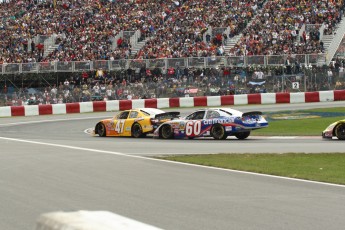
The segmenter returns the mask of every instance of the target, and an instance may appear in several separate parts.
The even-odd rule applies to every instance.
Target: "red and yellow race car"
[[[140,137],[144,137],[148,134],[153,132],[160,124],[164,122],[178,117],[181,114],[178,112],[166,112],[162,110],[153,108],[140,108],[138,109],[134,109],[122,111],[117,114],[112,118],[102,120],[97,123],[94,130],[94,134],[102,137],[109,136],[122,136],[139,138]]]

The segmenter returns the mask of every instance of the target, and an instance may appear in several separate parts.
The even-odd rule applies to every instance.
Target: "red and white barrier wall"
[[[58,114],[84,113],[88,112],[117,111],[135,108],[168,108],[191,107],[196,107],[237,105],[256,104],[302,103],[336,101],[345,101],[345,90],[337,90],[333,91],[302,92],[298,93],[274,93],[252,94],[218,96],[187,97],[179,98],[166,98],[150,99],[128,100],[100,101],[60,104],[46,105],[36,105],[16,106],[0,107],[0,117],[25,116],[30,116]]]

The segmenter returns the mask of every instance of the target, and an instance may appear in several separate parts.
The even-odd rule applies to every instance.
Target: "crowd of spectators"
[[[160,67],[150,70],[143,67],[138,72],[130,69],[124,71],[116,72],[107,72],[100,69],[93,72],[75,73],[67,76],[63,79],[59,78],[46,84],[44,88],[16,88],[13,84],[4,85],[1,81],[0,98],[1,105],[47,104],[94,101],[116,100],[144,99],[148,98],[210,96],[223,95],[277,92],[297,92],[307,90],[307,91],[330,90],[345,89],[344,59],[335,59],[329,67],[305,66],[299,67],[292,65],[291,74],[286,74],[286,66],[265,67],[255,66],[250,66],[246,68],[209,68],[205,69],[189,68],[177,68],[172,72],[162,73]],[[296,89],[292,89],[292,82],[299,82],[300,88]]]
[[[278,0],[270,1],[266,0],[246,0],[242,1],[234,0],[172,0],[168,1],[160,0],[73,0],[69,1],[39,0],[4,0],[0,5],[1,20],[0,25],[0,63],[27,62],[67,61],[107,60],[128,58],[132,57],[145,59],[149,58],[234,55],[238,56],[248,55],[323,52],[319,36],[313,36],[309,33],[300,36],[299,32],[303,24],[325,24],[325,34],[333,33],[335,26],[342,18],[344,7],[343,0],[328,1],[324,0],[303,1],[297,0],[288,1]],[[140,30],[143,37],[149,38],[145,46],[137,53],[132,53],[132,45],[127,38],[120,38],[114,42],[115,37],[121,31],[135,31]],[[38,35],[49,37],[54,34],[58,48],[44,56],[44,50],[48,48],[40,40],[37,45],[33,39]],[[238,34],[243,34],[241,40],[229,53],[225,53],[224,48],[227,40]],[[209,27],[218,28],[231,28],[229,33],[218,32],[214,34],[208,34],[205,42],[204,37]]]
[[[301,54],[320,53],[324,52],[323,43],[320,39],[321,38],[319,30],[301,31],[303,25],[307,24],[318,25],[324,24],[324,34],[330,34],[334,33],[336,25],[340,22],[344,13],[344,1],[341,0],[337,1],[319,0],[307,1],[293,0],[289,1],[281,0],[267,1],[263,8],[259,10],[258,14],[252,24],[243,30],[243,35],[240,40],[230,52],[233,55],[239,56],[244,55],[273,55],[296,54]]]
[[[164,18],[163,26],[157,26],[152,30],[153,34],[152,37],[143,48],[136,56],[138,58],[148,59],[155,58],[161,58],[196,57],[221,56],[225,53],[220,50],[229,36],[232,37],[238,34],[241,30],[245,28],[248,22],[252,19],[256,12],[263,4],[264,0],[254,0],[236,1],[228,0],[224,1],[212,0],[201,0],[199,1],[184,1],[183,4],[176,4],[172,11],[167,13]],[[208,38],[205,42],[202,38],[208,27],[215,28],[220,27],[230,27],[230,33],[226,34],[221,32],[216,34],[207,34]]]

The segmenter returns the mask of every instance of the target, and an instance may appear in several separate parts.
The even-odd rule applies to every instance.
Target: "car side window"
[[[195,120],[199,120],[204,118],[205,112],[206,111],[199,111],[197,112],[196,113],[196,114],[194,118]]]
[[[137,118],[138,114],[138,112],[136,111],[131,111],[129,117],[130,118]]]
[[[210,119],[217,118],[221,115],[216,111],[211,110],[207,112],[206,119]]]
[[[118,119],[127,119],[129,112],[130,111],[126,111],[122,112],[120,115],[119,113]]]
[[[186,120],[193,120],[196,115],[196,113],[193,113],[189,115],[186,117]]]
[[[188,120],[199,120],[204,118],[205,112],[206,111],[198,111],[196,112],[195,112],[189,115],[184,119]]]

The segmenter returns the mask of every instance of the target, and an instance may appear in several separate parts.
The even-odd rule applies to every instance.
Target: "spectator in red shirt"
[[[117,41],[117,47],[120,48],[122,47],[123,41],[122,37],[120,37]]]

